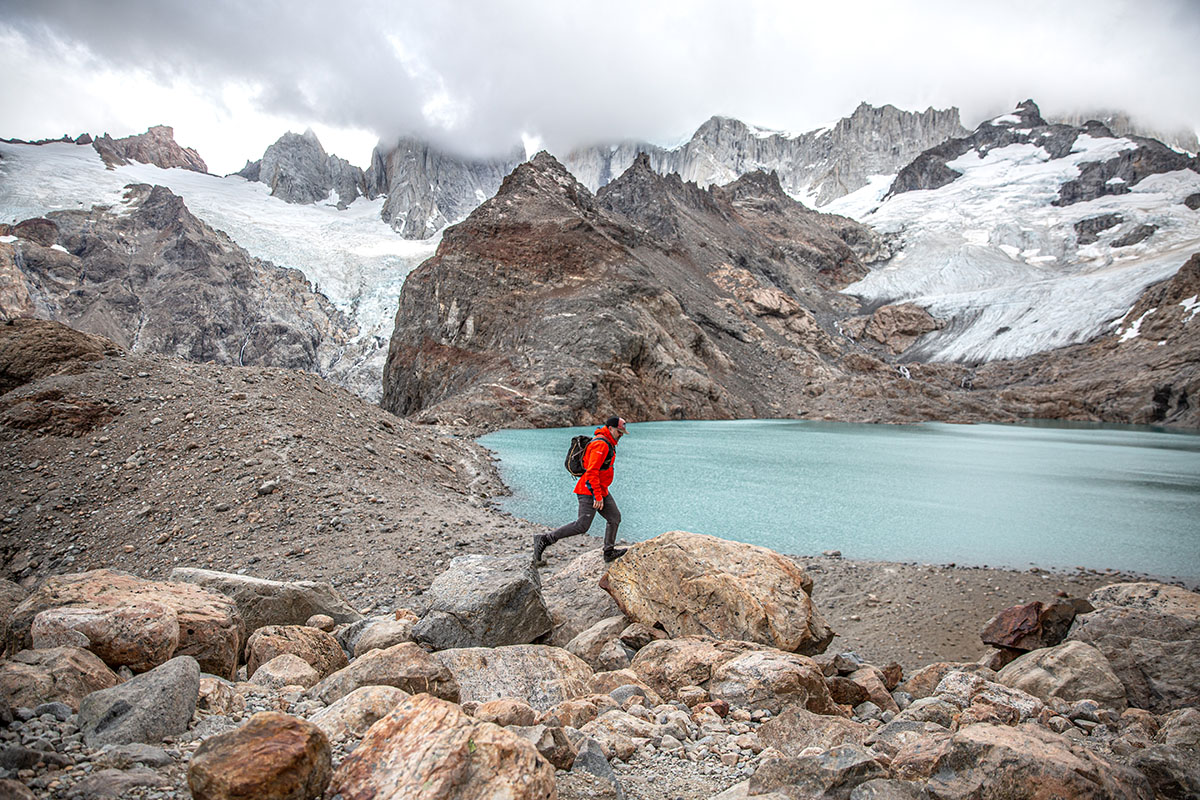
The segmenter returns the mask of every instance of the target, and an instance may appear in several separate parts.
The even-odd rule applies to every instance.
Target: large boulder
[[[981,633],[983,643],[1002,649],[1029,651],[1058,645],[1066,636],[1077,614],[1090,612],[1094,609],[1088,601],[1078,598],[1057,600],[1044,604],[1038,601],[1005,609],[990,620]]]
[[[148,601],[126,606],[50,608],[37,614],[30,627],[34,648],[41,649],[66,642],[74,635],[82,634],[88,642],[86,648],[97,655],[112,669],[127,665],[133,672],[144,672],[168,661],[178,648],[180,634],[178,616],[174,609],[162,603]]]
[[[320,727],[330,740],[338,740],[348,738],[361,738],[374,723],[389,713],[410,694],[393,686],[362,686],[312,715],[309,720]]]
[[[247,634],[251,634],[260,627],[271,625],[303,625],[311,616],[319,614],[329,616],[338,624],[352,623],[363,617],[327,582],[305,581],[284,582],[196,568],[174,568],[169,576],[169,580],[194,584],[232,598],[241,613]]]
[[[284,626],[265,626],[255,631],[250,637],[246,646],[247,672],[253,675],[261,665],[283,654],[292,654],[304,660],[316,671],[319,680],[347,666],[348,658],[334,636],[319,629],[296,625]]]
[[[810,746],[826,750],[838,745],[849,743],[863,745],[871,731],[867,726],[842,717],[816,714],[800,706],[791,706],[762,725],[758,732],[758,737],[763,744],[773,747],[788,756],[798,756]]]
[[[772,649],[746,652],[715,667],[707,689],[714,699],[725,701],[730,706],[751,709],[764,709],[777,714],[785,708],[796,705],[818,714],[837,714],[838,710],[819,666],[808,657]]]
[[[1091,699],[1108,708],[1123,710],[1127,707],[1124,687],[1101,652],[1094,647],[1077,641],[1071,641],[1052,647],[1031,651],[1011,662],[998,673],[998,682],[1010,687],[1020,689],[1047,702],[1054,696],[1068,702]]]
[[[202,671],[230,679],[235,677],[240,647],[244,638],[244,625],[237,607],[228,597],[188,583],[150,581],[116,570],[102,569],[77,574],[51,576],[12,612],[6,643],[10,653],[32,645],[32,624],[37,615],[49,609],[70,608],[113,609],[152,603],[169,607],[175,612],[179,628],[179,642],[172,657],[187,655],[196,659]]]
[[[765,548],[724,540],[712,536],[674,531],[634,545],[625,556],[611,565],[602,583],[626,616],[649,627],[660,626],[673,637],[700,635],[761,643],[778,649],[810,655],[822,652],[835,635],[811,603],[812,580],[794,561]]]
[[[180,656],[114,687],[89,694],[80,703],[78,724],[87,745],[95,749],[107,744],[121,745],[137,742],[156,744],[166,736],[179,734],[188,729],[199,695],[200,669],[195,659],[188,656]]]
[[[451,800],[484,800],[489,797],[510,800],[542,800],[555,796],[555,771],[530,742],[491,723],[476,722],[455,705],[423,693],[407,699],[372,726],[358,746],[344,759],[334,776],[328,793],[350,798],[391,798],[424,797]]]
[[[1146,779],[1133,769],[1109,763],[1068,739],[1031,723],[1016,727],[976,724],[964,727],[940,744],[935,755],[927,760],[928,778],[927,789],[940,800],[964,800],[980,798],[1002,798],[1016,800],[1067,797],[1082,800],[1151,800],[1153,793]]]
[[[549,632],[551,628],[550,618],[540,591],[540,581],[537,571],[526,556],[498,557],[468,554],[452,559],[448,569],[433,580],[428,593],[431,597],[429,609],[412,630],[414,640],[428,644],[437,650],[470,647],[494,647],[531,643]]]
[[[1200,703],[1200,683],[1195,679],[1200,673],[1200,594],[1176,587],[1152,582],[1112,584],[1096,590],[1088,598],[1096,611],[1078,616],[1067,638],[1093,645],[1105,656],[1125,688],[1129,705],[1159,713]]]
[[[620,610],[610,594],[600,587],[600,582],[609,566],[603,559],[600,550],[590,550],[577,557],[560,571],[543,580],[542,594],[551,618],[552,630],[548,643],[554,646],[564,647],[579,634],[602,620],[620,615]]]
[[[1037,719],[1045,706],[1041,700],[1023,691],[987,680],[978,674],[959,671],[947,673],[935,691],[935,697],[962,710],[958,720],[960,725],[966,725],[972,722],[986,721],[996,724],[1013,725]]]
[[[331,748],[328,740],[319,727],[303,719],[276,712],[260,712],[240,728],[213,736],[203,742],[192,757],[187,774],[188,787],[194,800],[234,800],[238,798],[261,800],[304,800],[321,797],[332,775]]]
[[[89,651],[73,647],[60,647],[44,650],[25,650],[12,655],[8,660],[0,661],[0,705],[33,708],[44,703],[63,702],[73,710],[78,710],[81,699],[94,692],[116,686],[120,679],[99,658]]]
[[[414,643],[406,642],[381,650],[373,650],[323,680],[306,693],[328,705],[363,686],[392,686],[413,694],[425,692],[457,703],[460,698],[460,689],[454,675],[443,663]]]
[[[714,672],[720,665],[748,652],[769,650],[762,645],[749,642],[718,640],[706,637],[684,637],[653,642],[642,648],[632,660],[630,669],[667,701],[676,699],[680,688],[687,686],[707,687]]]
[[[763,795],[777,791],[787,797],[816,797],[845,800],[856,786],[871,780],[888,778],[888,770],[878,759],[876,754],[856,744],[844,743],[823,752],[765,760],[749,781],[748,795]]]
[[[409,612],[410,616],[397,617],[392,615],[370,618],[362,628],[355,632],[352,651],[356,658],[372,650],[385,649],[400,643],[413,641],[412,630],[417,621],[416,617]]]
[[[464,648],[439,651],[433,655],[454,675],[460,689],[462,702],[474,701],[482,703],[491,700],[506,698],[521,700],[539,711],[545,711],[565,700],[588,694],[592,670],[585,662],[563,649],[542,645],[515,645],[495,648]]]
[[[290,653],[283,653],[258,666],[249,679],[249,683],[273,689],[281,689],[288,686],[298,686],[306,689],[319,682],[320,676],[310,664],[298,656]]]

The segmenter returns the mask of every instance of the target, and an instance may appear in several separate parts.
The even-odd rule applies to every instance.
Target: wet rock
[[[416,644],[410,642],[396,645],[387,649],[370,651],[343,669],[330,675],[308,691],[307,695],[329,704],[362,686],[392,686],[413,694],[426,692],[455,703],[460,700],[460,687],[451,671],[439,660]],[[464,696],[463,700],[472,699]]]
[[[349,662],[342,648],[331,634],[312,628],[301,626],[265,626],[255,631],[250,637],[246,646],[247,672],[254,675],[261,665],[284,654],[294,654],[311,666],[320,680],[347,666]]]
[[[999,672],[997,682],[1024,691],[1045,701],[1054,696],[1070,703],[1089,697],[1107,708],[1122,710],[1126,707],[1125,689],[1100,650],[1081,642],[1071,641],[1057,646],[1032,651],[1018,658]]]
[[[624,557],[611,565],[602,584],[613,596],[624,615],[651,628],[659,624],[673,637],[700,635],[761,643],[786,651],[810,654],[822,652],[834,635],[811,602],[812,581],[794,561],[764,548],[676,530],[634,545]]]
[[[349,738],[361,738],[376,721],[385,716],[410,695],[403,690],[390,686],[361,686],[310,717],[310,721],[319,727],[331,741]]]
[[[517,699],[540,711],[545,711],[563,701],[588,694],[588,683],[594,672],[582,660],[562,649],[543,645],[511,645],[497,648],[459,648],[435,652],[434,657],[452,673],[460,688],[462,701],[484,702],[504,698]]]
[[[714,699],[723,700],[732,706],[767,710],[775,714],[792,705],[799,705],[817,714],[839,714],[819,667],[810,658],[773,649],[748,652],[726,661],[713,669],[708,689]]]
[[[428,611],[413,628],[412,635],[416,641],[427,643],[437,650],[472,647],[494,647],[530,643],[551,631],[551,621],[540,591],[538,572],[524,555],[504,557],[470,555],[454,558],[446,572],[435,578],[430,587],[431,603]]]
[[[200,670],[194,658],[181,656],[112,688],[91,693],[81,701],[78,725],[89,748],[107,744],[158,743],[166,736],[179,734],[187,729],[195,709],[199,691]]]
[[[335,773],[329,791],[349,798],[418,795],[433,798],[504,797],[513,800],[540,800],[554,795],[554,769],[529,742],[495,725],[474,721],[453,704],[427,695],[417,695],[402,702],[396,709],[376,723]]]
[[[126,665],[135,672],[144,672],[169,660],[178,647],[180,635],[178,618],[174,609],[161,603],[147,601],[126,606],[101,608],[77,607],[52,608],[41,612],[33,619],[30,632],[35,649],[42,649],[71,634],[81,634],[87,643],[84,647],[99,656],[112,670]]]
[[[276,712],[256,713],[242,728],[208,738],[194,754],[188,769],[188,786],[194,800],[233,800],[237,798],[255,798],[259,800],[305,800],[321,796],[330,781],[332,770],[330,744],[321,729],[306,720]]]
[[[24,650],[0,662],[0,702],[12,707],[32,708],[46,702],[61,702],[73,709],[78,709],[81,700],[93,692],[115,686],[118,682],[117,676],[96,656],[89,651],[70,647],[62,647],[46,650]]]

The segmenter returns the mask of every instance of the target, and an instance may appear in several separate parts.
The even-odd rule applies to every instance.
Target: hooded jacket
[[[574,493],[578,495],[590,495],[597,499],[602,499],[608,496],[608,488],[613,481],[615,457],[617,443],[610,430],[605,425],[595,429],[593,441],[588,444],[583,457],[584,472],[577,482]],[[614,455],[606,469],[601,469],[610,452]]]

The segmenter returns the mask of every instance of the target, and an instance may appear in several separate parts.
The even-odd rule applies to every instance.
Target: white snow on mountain
[[[1136,144],[1128,140],[1079,136],[1070,156],[1053,160],[1045,149],[1033,144],[1014,144],[981,154],[972,150],[947,165],[963,175],[940,189],[904,192],[883,200],[888,185],[881,179],[828,205],[822,211],[846,214],[902,241],[900,254],[844,290],[875,304],[912,301],[950,324],[920,341],[911,353],[922,360],[980,361],[1021,356],[1084,341],[1104,332],[1127,313],[1146,286],[1171,276],[1200,246],[1200,213],[1183,206],[1182,199],[1200,190],[1200,174],[1189,170],[1153,175],[1131,187],[1131,192],[1061,207],[1051,205],[1063,183],[1078,177],[1080,163],[1106,160]],[[1081,220],[1109,213],[1120,214],[1123,222],[1099,234],[1099,241],[1080,247],[1073,225]],[[1151,237],[1127,247],[1112,245],[1141,224],[1157,226]]]

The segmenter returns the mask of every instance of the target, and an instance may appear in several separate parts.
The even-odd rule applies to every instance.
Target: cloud
[[[823,4],[757,0],[736,4],[706,0],[570,2],[500,0],[444,2],[192,2],[42,0],[4,3],[0,33],[48,66],[26,79],[54,85],[56,98],[67,97],[72,77],[53,73],[53,64],[78,65],[98,73],[137,75],[147,85],[173,87],[236,123],[230,88],[260,116],[341,130],[366,131],[387,141],[410,132],[472,156],[507,152],[524,137],[539,137],[557,153],[579,144],[625,138],[668,141],[687,134],[714,113],[770,127],[805,131],[849,113],[860,100],[912,109],[958,105],[968,126],[1032,96],[1048,113],[1118,107],[1160,128],[1200,128],[1200,6],[1191,0],[1138,3],[1097,0],[1046,3],[1021,0],[987,6],[942,0]],[[62,109],[40,108],[35,91],[25,91],[17,109],[5,102],[0,123],[62,116]],[[88,96],[75,105],[84,117],[110,101]],[[83,118],[70,129],[89,127]]]

